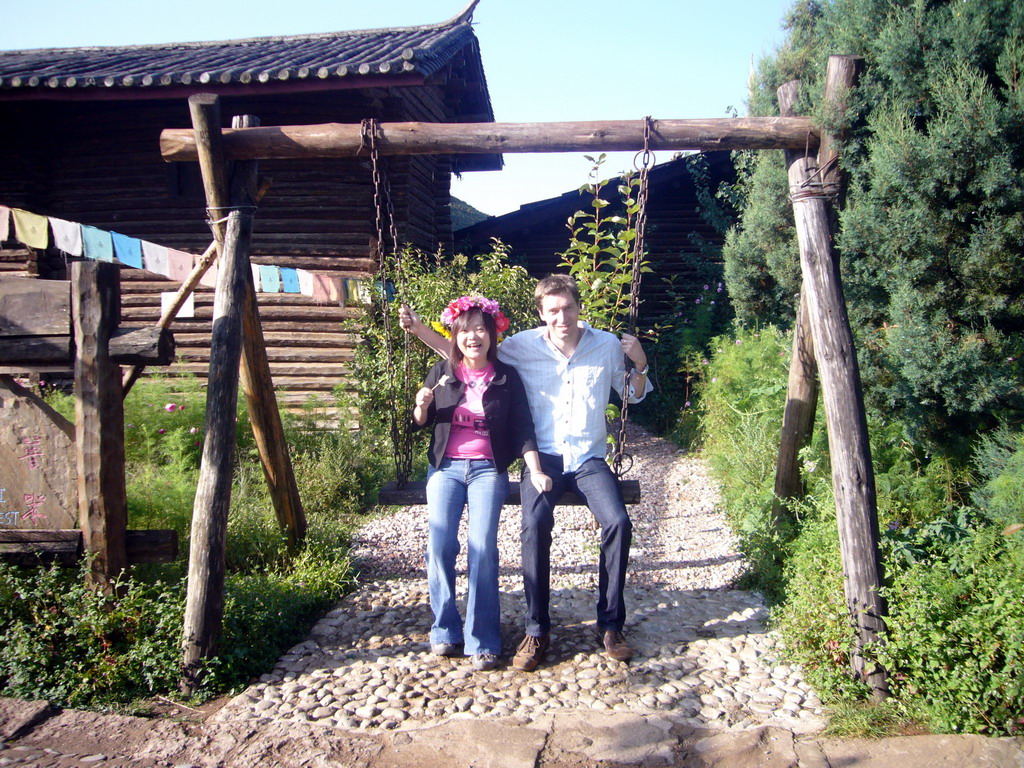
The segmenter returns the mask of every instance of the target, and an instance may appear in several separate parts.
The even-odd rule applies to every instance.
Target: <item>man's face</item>
[[[578,325],[580,308],[570,296],[561,294],[550,294],[542,298],[539,310],[540,319],[546,325],[550,339],[556,339],[571,340],[576,338],[579,330]]]

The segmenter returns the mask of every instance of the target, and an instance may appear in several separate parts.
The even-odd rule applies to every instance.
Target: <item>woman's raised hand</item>
[[[398,315],[400,327],[407,332],[412,332],[416,324],[420,322],[419,316],[406,304],[402,304],[399,309]]]

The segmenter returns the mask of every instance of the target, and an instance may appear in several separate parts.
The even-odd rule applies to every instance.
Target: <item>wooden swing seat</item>
[[[421,505],[426,504],[426,481],[409,481],[400,489],[395,482],[386,483],[379,491],[378,504],[388,506],[398,506]],[[639,480],[619,480],[624,502],[628,505],[639,503],[641,497]],[[509,493],[504,503],[505,506],[513,505],[518,506],[521,502],[519,481],[511,481],[509,485]],[[559,500],[559,505],[583,505],[582,501],[575,493],[567,492]]]

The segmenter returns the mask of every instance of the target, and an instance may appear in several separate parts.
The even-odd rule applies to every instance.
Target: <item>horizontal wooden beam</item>
[[[84,550],[81,529],[50,530],[46,529],[0,529],[0,559],[20,565],[33,565],[43,562],[57,561],[65,565],[72,565],[80,559]],[[129,530],[125,533],[128,563],[151,563],[174,562],[178,553],[178,536],[175,530]]]
[[[379,153],[386,155],[531,153],[536,152],[634,151],[643,150],[643,120],[542,123],[438,123],[408,122],[380,124]],[[817,152],[819,133],[808,117],[751,117],[653,121],[651,149],[655,151],[761,149],[789,149]],[[367,154],[358,124],[329,124],[266,127],[223,130],[223,150],[229,159],[243,160],[353,157]],[[199,160],[193,129],[163,129],[160,138],[161,155],[167,162]]]
[[[13,529],[0,531],[0,559],[18,565],[33,565],[43,562],[47,563],[57,561],[64,565],[72,565],[81,557],[83,550],[81,531],[77,529],[55,530]]]
[[[378,504],[389,506],[398,506],[421,505],[426,504],[426,481],[407,482],[400,490],[393,482],[385,484],[378,493]],[[641,497],[639,481],[635,480],[621,480],[620,484],[625,504],[638,504]],[[509,483],[509,493],[503,505],[517,505],[521,504],[520,483],[514,481]],[[584,505],[583,501],[574,493],[567,492],[560,498],[558,503],[562,505]]]
[[[169,330],[152,327],[119,329],[111,338],[109,344],[110,357],[115,364],[169,365],[174,362],[175,342],[172,334]],[[72,364],[74,354],[72,337],[68,335],[30,335],[26,336],[0,336],[0,365],[14,366],[19,364],[29,366],[43,365],[47,366],[62,363]]]

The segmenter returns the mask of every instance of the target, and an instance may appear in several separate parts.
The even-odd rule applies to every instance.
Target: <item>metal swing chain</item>
[[[396,393],[395,351],[392,336],[392,326],[388,303],[388,256],[384,235],[384,219],[387,218],[395,269],[395,285],[400,295],[404,288],[404,276],[389,182],[379,157],[376,141],[380,126],[374,118],[361,121],[360,135],[362,145],[369,148],[374,192],[375,223],[378,248],[378,271],[380,290],[376,292],[379,299],[385,339],[385,371],[390,400],[389,417],[389,430],[392,443],[397,488],[402,488],[408,480],[412,466],[412,434],[408,421],[398,416],[403,413],[410,394],[411,369],[408,334],[403,334],[404,367],[401,393]]]
[[[639,291],[641,282],[647,220],[647,206],[649,190],[649,170],[655,161],[650,146],[653,120],[648,115],[644,119],[644,148],[634,159],[634,166],[639,172],[639,182],[637,190],[637,217],[635,223],[635,236],[633,244],[633,260],[629,310],[627,328],[631,335],[636,335],[639,304]],[[627,358],[625,368],[622,390],[623,394],[620,415],[620,425],[612,465],[613,471],[617,477],[621,478],[631,469],[633,461],[631,456],[625,453],[629,403],[629,378],[634,367],[631,360]],[[624,469],[623,465],[624,459],[629,459]]]

